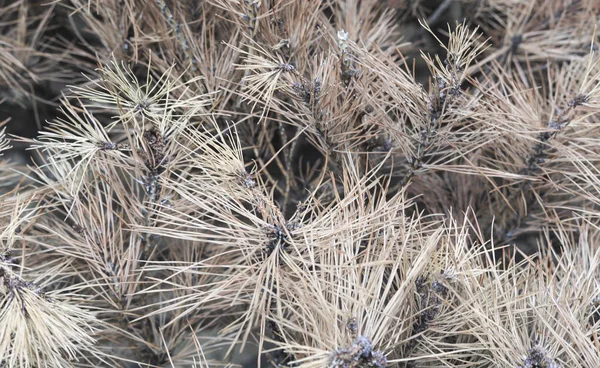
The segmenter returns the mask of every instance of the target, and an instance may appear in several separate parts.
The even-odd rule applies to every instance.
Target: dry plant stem
[[[438,79],[436,86],[434,84],[434,92],[430,97],[429,108],[426,126],[421,130],[419,139],[417,142],[415,153],[410,159],[408,172],[399,184],[403,187],[409,185],[417,170],[421,168],[428,153],[431,142],[434,138],[439,125],[440,119],[447,105],[452,103],[454,96],[459,93],[455,88],[449,89],[441,78]]]
[[[532,152],[526,161],[527,166],[521,170],[521,174],[531,177],[535,177],[539,174],[540,164],[544,163],[551,149],[550,141],[560,132],[569,125],[572,120],[572,115],[576,109],[587,101],[586,95],[579,95],[570,100],[565,108],[551,121],[547,125],[548,131],[539,133],[537,137],[537,142],[534,146]],[[519,235],[519,230],[523,227],[526,220],[529,214],[533,213],[540,204],[537,196],[529,194],[532,183],[528,180],[524,180],[514,190],[511,195],[504,204],[504,211],[511,212],[508,206],[522,196],[526,198],[525,208],[527,209],[528,215],[524,216],[518,215],[509,222],[509,227],[504,229],[501,233],[496,233],[494,237],[496,244],[503,245],[513,240],[515,236]]]
[[[250,35],[249,36],[250,40],[255,41],[256,39],[256,35],[258,31],[259,21],[258,16],[259,18],[258,10],[261,3],[260,0],[243,0],[245,5],[246,5],[247,13],[243,15],[244,20],[246,20],[249,24]],[[250,70],[245,70],[244,74],[240,82],[240,86],[244,86],[247,78],[250,74]],[[250,59],[255,53],[255,48],[250,44],[247,52]],[[241,108],[243,97],[239,96],[235,107],[239,110]]]
[[[313,128],[314,134],[325,151],[327,166],[336,176],[341,177],[343,170],[342,158],[339,152],[334,149],[335,145],[334,140],[328,135],[326,127],[324,126],[323,117],[324,113],[320,105],[322,82],[317,78],[313,79],[313,83],[306,82],[305,78],[301,77],[301,82],[295,82],[292,86],[292,91],[299,97],[311,120],[308,124]],[[349,63],[346,50],[343,48],[341,60],[341,72],[343,76]],[[296,149],[291,149],[289,159],[290,161]],[[352,93],[350,87],[346,86],[349,90],[348,93]],[[347,79],[348,83],[350,83],[350,79]]]
[[[285,188],[283,202],[281,206],[281,211],[285,214],[286,212],[292,187],[295,186],[295,180],[293,174],[292,162],[291,158],[293,146],[288,146],[287,132],[284,125],[280,121],[278,129],[279,135],[282,143],[282,147],[286,147],[283,153],[284,157],[284,162],[285,170],[284,174],[285,182]]]
[[[192,54],[191,54],[188,42],[184,34],[181,30],[181,25],[177,21],[174,16],[172,12],[168,7],[164,0],[155,0],[157,5],[160,7],[160,10],[175,36],[179,43],[185,56],[185,59],[189,62],[192,71],[196,71],[197,67],[195,64],[195,60]]]
[[[451,5],[454,0],[444,0],[436,9],[433,14],[429,15],[431,16],[427,18],[427,24],[432,25],[438,24],[437,23],[439,18],[443,15],[445,10]]]

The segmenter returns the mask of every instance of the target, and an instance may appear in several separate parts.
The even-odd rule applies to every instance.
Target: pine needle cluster
[[[0,349],[1,367],[300,367],[304,368],[475,367],[555,368],[600,367],[600,64],[598,28],[600,5],[596,0],[517,1],[245,0],[61,0],[0,0]]]

